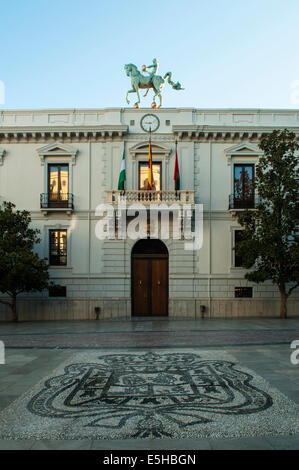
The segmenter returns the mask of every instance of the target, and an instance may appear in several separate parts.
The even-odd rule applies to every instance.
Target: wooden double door
[[[132,257],[132,314],[138,316],[168,316],[168,255],[149,255],[136,255]]]

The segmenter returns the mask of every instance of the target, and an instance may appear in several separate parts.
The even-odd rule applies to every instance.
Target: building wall
[[[162,161],[163,189],[173,190],[175,143],[178,139],[178,155],[181,178],[181,189],[194,191],[195,202],[204,206],[204,226],[203,247],[198,251],[184,251],[184,241],[174,240],[165,241],[169,251],[169,316],[199,318],[203,315],[200,309],[201,305],[206,306],[205,317],[279,316],[279,292],[270,282],[257,285],[244,280],[244,270],[233,266],[232,242],[233,229],[239,227],[228,207],[229,196],[232,192],[234,162],[258,162],[258,144],[260,137],[276,128],[288,127],[299,134],[299,110],[212,110],[174,109],[149,110],[145,109],[105,109],[95,110],[3,111],[0,117],[0,201],[11,200],[18,208],[31,211],[33,227],[40,229],[42,242],[35,248],[41,257],[49,257],[49,229],[68,229],[68,263],[66,267],[50,267],[50,275],[55,282],[67,286],[67,298],[48,298],[48,291],[19,297],[20,320],[63,319],[95,319],[95,307],[101,307],[100,318],[129,318],[131,314],[131,252],[134,242],[130,240],[98,240],[95,232],[99,218],[96,214],[96,208],[107,201],[107,191],[116,190],[124,148],[126,153],[127,190],[137,189],[137,176],[138,160],[147,158],[148,135],[140,127],[140,118],[149,112],[158,115],[161,127],[152,135],[153,161]],[[47,191],[47,162],[68,162],[70,167],[70,192],[74,194],[74,212],[43,212],[40,208],[40,194]],[[240,286],[253,286],[253,298],[234,299],[234,288]],[[298,315],[298,289],[288,301],[289,315]],[[0,305],[0,320],[9,320],[10,313],[6,306]]]

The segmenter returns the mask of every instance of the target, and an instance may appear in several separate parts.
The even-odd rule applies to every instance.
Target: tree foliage
[[[10,306],[13,313],[13,320],[17,322],[16,298],[18,294],[33,291],[41,291],[49,286],[49,276],[47,259],[40,259],[38,255],[33,251],[35,245],[41,241],[38,236],[39,230],[30,228],[31,217],[29,211],[23,211],[15,210],[15,206],[10,202],[4,202],[0,210],[0,292],[11,297],[10,301],[1,297],[0,302]]]
[[[281,296],[281,306],[280,313],[282,318],[287,316],[286,301],[293,290],[298,286],[299,278],[299,270],[298,266],[299,256],[299,203],[298,199],[299,185],[298,158],[295,153],[299,148],[294,134],[286,129],[282,131],[274,131],[261,139],[260,146],[264,154],[260,159],[256,167],[255,189],[259,196],[259,200],[256,210],[246,210],[237,214],[238,221],[244,228],[241,241],[236,248],[237,254],[242,257],[244,267],[251,270],[245,274],[246,279],[258,283],[270,280],[277,285]]]

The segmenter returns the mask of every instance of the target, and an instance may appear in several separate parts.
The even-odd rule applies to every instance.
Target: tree
[[[16,301],[17,295],[24,292],[37,291],[41,291],[49,286],[49,277],[47,259],[40,259],[38,255],[33,252],[34,244],[41,242],[37,235],[41,232],[37,229],[28,228],[31,221],[30,213],[27,211],[14,210],[15,205],[10,202],[4,202],[0,210],[0,293],[10,296],[10,300],[0,298],[0,303],[7,305],[11,308],[13,315],[13,321],[18,321]]]
[[[295,134],[286,129],[282,131],[274,131],[261,139],[260,146],[264,154],[260,159],[256,167],[255,186],[259,196],[259,202],[255,210],[247,210],[240,212],[236,215],[238,221],[244,228],[242,239],[236,248],[236,252],[242,259],[243,266],[251,271],[246,273],[245,278],[258,284],[270,279],[278,287],[280,294],[280,318],[287,318],[287,299],[299,284],[299,204],[298,200],[299,184],[298,158],[295,154],[299,147],[296,141]]]

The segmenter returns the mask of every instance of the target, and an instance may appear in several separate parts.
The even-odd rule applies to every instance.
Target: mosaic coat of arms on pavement
[[[277,426],[287,425],[282,411],[293,403],[277,391],[271,390],[262,379],[236,363],[231,356],[211,352],[200,354],[188,352],[104,353],[92,351],[91,353],[79,353],[68,363],[61,366],[59,373],[48,378],[23,401],[27,413],[31,419],[32,434],[47,435],[47,426],[53,430],[54,434],[58,431],[68,437],[92,436],[99,439],[116,438],[166,438],[215,435],[233,435],[243,429],[243,434],[259,434],[265,432],[271,433],[271,429],[277,433]],[[38,423],[34,430],[34,419],[39,419]],[[289,415],[294,416],[295,408]]]

